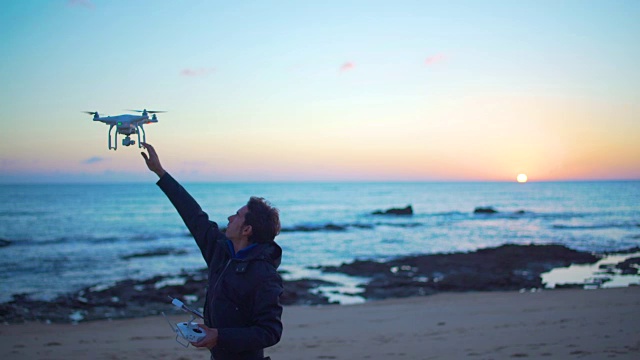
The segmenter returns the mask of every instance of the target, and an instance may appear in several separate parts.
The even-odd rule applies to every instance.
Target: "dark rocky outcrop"
[[[327,231],[343,231],[347,230],[347,226],[332,224],[327,224],[323,225],[299,225],[291,227],[283,228],[282,227],[281,232],[304,232]]]
[[[154,257],[158,256],[177,255],[182,255],[187,254],[187,251],[183,249],[162,248],[158,249],[145,252],[137,253],[126,255],[121,256],[121,259],[128,260],[134,258]]]
[[[413,215],[413,210],[411,205],[406,206],[408,207],[402,208],[391,208],[384,211],[378,210],[373,212],[372,214],[375,215]]]
[[[311,290],[323,285],[335,285],[337,284],[317,279],[300,279],[302,280],[286,281],[284,284],[284,292],[280,300],[283,305],[310,305],[329,304],[328,298],[311,292]]]
[[[636,246],[631,248],[625,249],[609,252],[605,252],[604,254],[608,255],[623,254],[627,254],[640,253],[640,247]]]
[[[474,214],[494,214],[499,212],[491,207],[476,207],[474,210]]]
[[[622,275],[637,275],[639,274],[640,262],[640,257],[634,257],[630,258],[625,260],[626,261],[621,262],[616,265],[616,268],[620,270]]]
[[[438,254],[403,257],[384,263],[372,261],[357,261],[337,267],[322,267],[325,272],[339,272],[354,276],[367,276],[373,279],[364,286],[364,297],[370,299],[423,295],[441,291],[475,291],[518,290],[524,288],[543,288],[541,274],[554,268],[568,266],[572,264],[595,263],[600,258],[589,253],[579,252],[560,245],[504,245],[499,247],[484,249],[468,253]]]

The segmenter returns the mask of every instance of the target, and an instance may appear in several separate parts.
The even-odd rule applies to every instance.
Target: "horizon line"
[[[398,184],[423,183],[494,183],[515,184],[525,186],[530,183],[578,183],[601,182],[640,182],[640,178],[634,179],[629,179],[621,178],[619,179],[568,179],[546,180],[529,180],[525,183],[520,183],[515,180],[430,180],[321,180],[265,180],[261,181],[253,180],[217,180],[203,181],[183,180],[178,182],[185,184],[291,184],[347,184],[351,183],[356,184],[385,184],[394,183]],[[140,180],[120,181],[71,181],[67,180],[61,181],[4,181],[0,180],[0,186],[23,185],[100,185],[155,184],[158,180],[155,179],[151,181]]]

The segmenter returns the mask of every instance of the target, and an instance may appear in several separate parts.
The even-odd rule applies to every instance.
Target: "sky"
[[[125,114],[127,109],[163,110],[158,123],[145,126],[147,141],[156,148],[165,169],[182,181],[513,181],[522,172],[532,181],[640,179],[640,1],[559,0],[523,1],[331,1],[177,1],[25,0],[2,3],[0,14],[0,183],[85,182],[132,182],[153,180],[136,146],[108,150],[108,127],[81,111],[98,111],[101,116]]]

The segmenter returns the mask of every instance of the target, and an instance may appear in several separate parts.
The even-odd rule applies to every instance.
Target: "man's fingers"
[[[147,161],[148,163],[149,159],[146,153],[142,152],[141,153],[141,154],[145,160],[146,161]]]
[[[141,142],[142,146],[148,151],[149,155],[149,157],[148,157],[145,155],[144,155],[146,160],[148,160],[150,158],[156,158],[158,157],[156,152],[152,145],[149,144],[145,142]]]
[[[192,345],[196,347],[204,347],[205,344],[203,344],[203,340],[201,340],[197,342],[191,342]]]
[[[207,347],[207,339],[206,337],[197,342],[191,342],[192,345],[196,347]]]
[[[147,148],[147,149],[149,153],[149,156],[153,158],[158,158],[158,156],[155,150],[151,147]]]

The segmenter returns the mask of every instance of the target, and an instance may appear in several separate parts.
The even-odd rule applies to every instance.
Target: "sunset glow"
[[[140,108],[167,110],[156,123],[145,126],[148,141],[158,149],[164,166],[180,179],[194,181],[511,181],[516,173],[535,173],[535,181],[625,179],[640,179],[640,91],[640,51],[635,34],[640,34],[640,7],[637,2],[555,1],[491,2],[463,1],[463,6],[431,1],[366,2],[366,16],[362,16],[362,2],[200,2],[188,5],[166,1],[102,2],[85,0],[64,2],[19,1],[7,3],[0,17],[0,52],[11,55],[0,58],[0,182],[85,181],[146,181],[151,178],[136,146],[107,150],[108,127],[80,111],[99,111],[101,115],[116,115]],[[140,28],[140,13],[154,26]]]
[[[528,180],[528,178],[526,174],[519,174],[517,177],[517,182],[522,183],[526,183]]]

